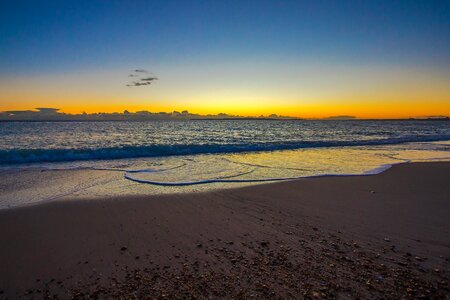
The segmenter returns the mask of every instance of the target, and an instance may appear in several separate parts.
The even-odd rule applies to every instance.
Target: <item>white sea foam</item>
[[[411,144],[407,146],[403,145],[400,149],[394,146],[384,146],[377,149],[370,149],[363,147],[355,147],[351,149],[341,148],[333,148],[317,150],[308,149],[247,154],[200,156],[194,160],[190,160],[173,174],[162,171],[156,174],[145,174],[139,171],[124,172],[124,178],[139,183],[163,186],[184,186],[217,183],[253,183],[291,180],[303,178],[330,176],[373,175],[383,172],[396,164],[407,163],[414,161],[432,161],[449,159],[448,151],[443,151],[438,146],[437,150],[431,143],[426,149],[421,145]],[[412,155],[405,159],[404,155]],[[296,164],[299,167],[291,167]],[[263,160],[265,164],[260,163]]]
[[[0,185],[2,189],[0,196],[0,209],[14,206],[43,201],[53,201],[65,198],[89,198],[139,194],[145,195],[152,194],[205,191],[217,188],[235,187],[260,183],[326,176],[348,176],[377,174],[386,170],[395,164],[419,161],[429,161],[450,160],[449,144],[435,143],[411,143],[398,145],[386,145],[374,147],[361,146],[355,147],[309,148],[304,149],[275,151],[217,154],[205,154],[181,156],[104,160],[46,163],[0,167],[0,171],[6,172]]]

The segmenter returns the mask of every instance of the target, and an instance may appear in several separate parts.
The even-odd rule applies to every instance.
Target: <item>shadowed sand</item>
[[[2,241],[0,249],[0,296],[29,298],[54,295],[64,298],[93,296],[108,297],[193,298],[302,298],[306,297],[331,298],[392,298],[429,296],[439,298],[449,298],[450,214],[450,163],[416,163],[399,165],[379,175],[314,178],[203,193],[132,197],[98,200],[59,201],[0,211],[0,234]]]

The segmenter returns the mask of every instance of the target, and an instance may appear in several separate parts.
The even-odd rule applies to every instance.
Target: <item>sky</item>
[[[5,1],[0,1],[0,111],[32,109],[38,107],[54,107],[68,113],[130,111],[148,110],[152,112],[182,110],[204,114],[226,113],[253,116],[272,114],[310,118],[344,115],[350,115],[362,118],[402,118],[450,115],[450,1],[246,1],[44,1]],[[147,85],[133,86],[137,68],[149,72],[136,74],[142,77],[158,77]]]

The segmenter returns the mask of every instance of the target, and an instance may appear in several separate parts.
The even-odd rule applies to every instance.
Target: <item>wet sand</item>
[[[313,178],[202,193],[121,197],[90,200],[56,201],[0,211],[0,298],[35,298],[52,297],[63,298],[110,297],[171,299],[183,298],[402,298],[434,297],[448,299],[450,294],[450,163],[415,163],[395,166],[382,174],[370,176],[358,176]]]

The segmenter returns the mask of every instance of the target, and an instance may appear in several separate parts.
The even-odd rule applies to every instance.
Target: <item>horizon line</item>
[[[109,121],[128,121],[137,120],[139,121],[161,119],[183,119],[196,120],[207,119],[218,120],[223,119],[256,119],[301,120],[412,120],[438,120],[449,119],[449,116],[445,115],[414,116],[398,118],[361,118],[357,116],[349,115],[333,115],[324,117],[310,118],[293,116],[279,115],[274,113],[270,114],[255,116],[246,116],[227,113],[205,114],[192,113],[187,110],[167,112],[152,112],[147,110],[129,111],[125,109],[123,112],[100,112],[88,113],[84,112],[80,113],[67,113],[58,108],[51,108],[39,107],[27,110],[14,110],[0,111],[0,120],[5,121]]]

